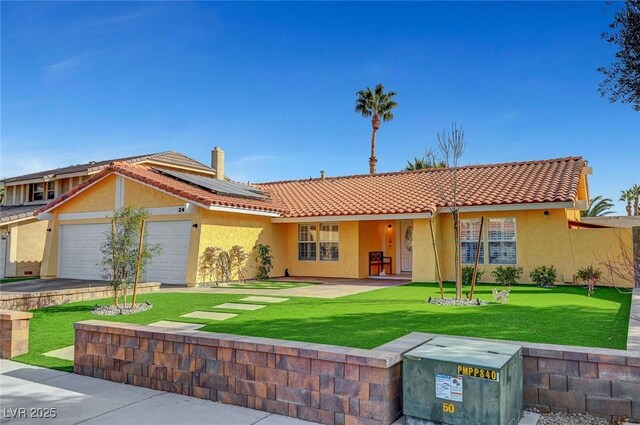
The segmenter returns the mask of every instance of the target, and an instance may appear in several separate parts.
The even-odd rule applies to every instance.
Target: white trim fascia
[[[45,182],[44,175],[43,177],[33,178],[29,179],[6,182],[5,185],[11,186],[28,184]]]
[[[576,207],[574,202],[549,202],[547,203],[514,204],[491,205],[475,206],[463,206],[459,208],[460,213],[471,212],[479,212],[502,211],[531,210],[562,209],[575,209]],[[451,213],[450,209],[446,207],[437,209],[438,214],[442,214]]]
[[[113,211],[108,211],[103,211],[82,212],[72,213],[62,213],[58,214],[58,221],[69,220],[75,220],[96,219],[100,219],[111,218],[113,215]]]
[[[272,223],[296,223],[319,222],[333,222],[356,221],[394,220],[424,219],[428,219],[432,217],[432,213],[427,212],[423,213],[389,214],[355,215],[333,216],[292,217],[273,218]]]
[[[254,215],[270,217],[276,219],[282,215],[276,212],[271,212],[267,211],[248,209],[249,208],[230,207],[213,205],[211,206],[203,207],[210,211],[214,211],[236,213]]]
[[[69,173],[56,174],[53,178],[57,180],[62,180],[62,179],[79,177],[88,176],[89,174],[86,170],[82,171]]]
[[[588,200],[579,200],[575,202],[575,209],[582,210],[580,211],[586,210],[589,208],[589,204]]]
[[[30,220],[37,219],[37,217],[35,216],[31,216],[27,217],[24,217],[9,221],[1,222],[0,225],[1,226],[13,225],[18,223]]]
[[[41,213],[35,216],[37,220],[41,221],[48,220],[52,220],[53,218],[53,214],[44,212],[45,213]]]
[[[150,216],[173,215],[181,214],[182,215],[189,215],[195,212],[195,208],[192,204],[186,203],[182,205],[167,207],[146,208]],[[113,215],[113,211],[104,210],[104,211],[83,212],[71,213],[61,213],[57,216],[59,220],[72,220],[95,219],[111,218]]]
[[[124,206],[125,194],[124,180],[122,176],[116,174],[115,195],[115,209],[118,209]]]

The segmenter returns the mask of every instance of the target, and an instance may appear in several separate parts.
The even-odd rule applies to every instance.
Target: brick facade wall
[[[29,321],[32,317],[32,313],[20,311],[0,310],[0,358],[9,359],[28,352],[29,334]]]
[[[25,311],[40,308],[81,301],[97,299],[110,298],[113,294],[109,286],[103,286],[78,288],[48,291],[41,291],[32,293],[18,292],[4,292],[0,293],[0,309]],[[138,287],[138,294],[142,294],[156,292],[160,290],[160,283],[152,282],[148,283],[140,283]]]

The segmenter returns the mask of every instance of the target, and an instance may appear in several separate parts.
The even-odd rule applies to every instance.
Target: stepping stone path
[[[185,314],[180,317],[183,317],[212,320],[216,320],[220,321],[229,319],[237,316],[237,314],[225,313],[220,313],[204,311],[196,311],[194,312]]]
[[[257,310],[266,307],[265,305],[246,304],[238,303],[226,303],[218,305],[217,305],[212,308],[220,309],[243,310]]]
[[[271,303],[278,303],[283,302],[289,300],[289,298],[278,298],[274,297],[256,296],[250,296],[239,300],[242,301],[258,302]]]
[[[190,323],[171,321],[159,321],[150,324],[147,326],[155,326],[169,328],[184,330],[197,330],[207,325],[202,324]]]
[[[45,356],[58,358],[66,360],[74,361],[74,345],[54,350],[48,352],[43,354]]]

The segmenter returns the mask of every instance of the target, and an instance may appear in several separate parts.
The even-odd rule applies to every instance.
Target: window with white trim
[[[317,224],[298,224],[298,260],[305,261],[315,261],[317,258]]]
[[[29,189],[29,201],[31,202],[36,201],[40,201],[44,200],[44,191],[45,183],[41,182],[42,183],[34,183],[30,184]]]
[[[50,200],[55,199],[55,181],[49,181],[51,182],[47,182],[47,200]]]
[[[338,223],[320,223],[320,230],[319,244],[320,248],[320,261],[338,261],[339,257],[339,227]]]
[[[462,263],[469,264],[474,264],[478,246],[478,241],[480,234],[480,229],[481,219],[460,220],[461,229],[460,227],[461,241],[461,255]],[[484,238],[481,239],[480,246],[480,252],[478,261],[479,265],[484,263]]]
[[[488,230],[487,237],[488,241],[489,261],[490,264],[517,264],[517,258],[516,223],[516,218],[498,218],[498,219],[488,219]]]

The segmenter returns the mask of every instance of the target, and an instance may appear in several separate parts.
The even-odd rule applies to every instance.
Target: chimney
[[[211,151],[211,166],[216,172],[216,178],[219,179],[224,180],[224,154],[223,150],[217,147],[213,147],[215,148]]]
[[[320,179],[323,180],[325,179],[325,172],[326,171],[322,170],[320,172]]]

